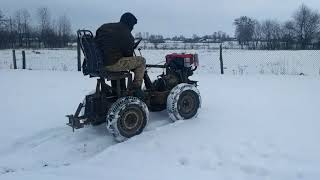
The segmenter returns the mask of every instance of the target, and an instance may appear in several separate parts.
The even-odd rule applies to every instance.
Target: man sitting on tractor
[[[98,47],[101,50],[104,61],[105,70],[111,72],[116,72],[132,70],[134,73],[134,79],[131,87],[128,87],[133,90],[140,90],[143,80],[145,68],[145,59],[141,56],[134,56],[135,40],[131,33],[133,29],[135,24],[137,24],[137,20],[135,16],[128,12],[122,15],[120,21],[116,23],[108,23],[104,24],[97,29],[96,34],[95,40]]]

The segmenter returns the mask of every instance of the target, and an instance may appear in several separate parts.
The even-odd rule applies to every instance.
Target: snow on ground
[[[0,180],[25,179],[60,179],[64,180],[75,179],[140,179],[160,179],[218,179],[255,180],[259,179],[286,180],[304,179],[311,180],[320,179],[320,146],[319,142],[320,134],[320,95],[320,78],[313,76],[238,76],[228,75],[222,76],[211,73],[199,73],[192,78],[198,80],[203,102],[199,115],[196,119],[171,123],[165,111],[158,113],[151,113],[151,120],[145,132],[123,143],[116,144],[111,136],[107,134],[105,126],[83,128],[73,133],[65,124],[67,120],[64,115],[72,113],[85,94],[91,91],[95,86],[95,80],[84,76],[77,72],[35,71],[23,70],[0,70],[1,91],[0,96],[1,123],[0,130]]]
[[[224,66],[226,74],[239,75],[290,75],[295,75],[320,76],[320,60],[319,62],[320,51],[315,50],[305,51],[260,51],[233,49],[224,49],[223,54]],[[76,50],[68,49],[57,49],[55,50],[26,50],[26,59],[27,69],[40,70],[63,71],[77,71],[77,55]],[[219,51],[217,50],[199,49],[201,50],[142,50],[141,53],[147,59],[147,63],[152,64],[163,63],[166,54],[176,52],[199,53],[200,65],[203,73],[204,72],[219,74],[220,72]],[[13,69],[12,56],[12,50],[0,50],[0,69]],[[16,50],[17,62],[18,67],[21,68],[22,66],[21,50]],[[151,70],[154,72],[159,72],[161,71]]]
[[[25,50],[26,56],[26,69],[39,70],[62,71],[77,71],[77,51],[73,49],[53,49],[49,50],[43,49],[41,50]],[[13,69],[13,59],[12,50],[0,50],[0,69]],[[17,49],[16,52],[17,65],[18,69],[22,69],[22,49]]]

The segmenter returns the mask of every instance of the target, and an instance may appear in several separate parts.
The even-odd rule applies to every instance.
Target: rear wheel
[[[196,117],[198,113],[198,111],[201,106],[201,98],[199,90],[193,85],[184,83],[181,83],[172,89],[167,99],[167,110],[169,114],[170,119],[174,121],[180,120],[189,119]]]
[[[113,104],[109,110],[107,118],[107,126],[110,133],[114,136],[117,141],[121,142],[125,140],[141,133],[147,124],[149,113],[148,109],[145,103],[138,98],[129,96],[130,97],[123,97],[119,99]]]

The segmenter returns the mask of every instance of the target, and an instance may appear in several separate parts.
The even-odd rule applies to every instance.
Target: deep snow
[[[203,102],[198,118],[191,120],[171,123],[166,112],[151,113],[150,122],[144,133],[120,144],[116,144],[111,136],[107,134],[105,124],[98,127],[89,127],[78,130],[74,133],[65,124],[67,120],[64,115],[72,113],[85,94],[95,88],[95,80],[84,77],[79,72],[64,72],[9,70],[0,70],[1,91],[0,96],[1,101],[0,108],[1,113],[0,140],[0,180],[21,179],[75,179],[79,180],[84,179],[160,179],[214,179],[259,180],[264,179],[281,180],[308,179],[312,180],[320,178],[320,146],[319,142],[320,134],[320,94],[320,77],[308,76],[223,76],[207,73],[199,73],[192,78],[199,81],[199,88]]]

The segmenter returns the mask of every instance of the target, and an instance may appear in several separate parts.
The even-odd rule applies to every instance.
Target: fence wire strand
[[[293,51],[281,50],[277,51],[259,50],[249,50],[233,49],[224,47],[222,52],[224,67],[224,73],[232,75],[313,75],[320,76],[320,50],[311,50]],[[43,50],[25,50],[26,54],[26,69],[33,70],[66,71],[77,71],[77,53],[76,49],[45,49]],[[165,61],[165,55],[172,53],[197,53],[199,56],[200,66],[196,73],[211,73],[220,74],[220,55],[219,46],[213,45],[209,48],[205,48],[209,46],[201,46],[191,49],[192,45],[188,44],[189,49],[152,49],[148,48],[140,50],[142,54],[146,59],[148,64],[157,64]],[[13,59],[12,50],[0,50],[0,69],[13,69]],[[17,68],[22,69],[22,50],[16,50]],[[150,68],[148,72],[162,72],[162,70]]]

